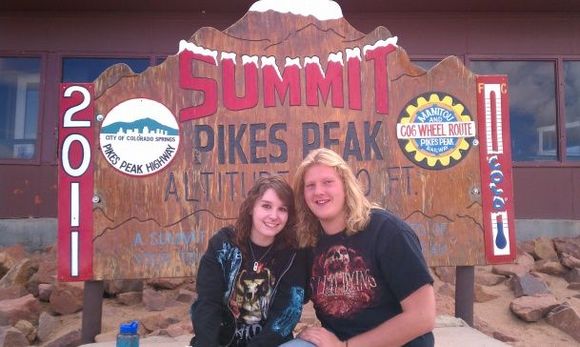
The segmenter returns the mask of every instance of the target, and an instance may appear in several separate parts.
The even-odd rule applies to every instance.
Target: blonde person
[[[291,187],[279,176],[258,178],[241,205],[235,225],[221,229],[210,239],[208,247],[200,262],[196,282],[198,297],[192,306],[191,313],[195,334],[190,344],[195,347],[241,346],[276,346],[292,338],[292,332],[301,315],[307,270],[304,252],[298,252],[296,246],[294,197]]]
[[[321,149],[310,152],[298,168],[294,178],[294,189],[296,197],[298,238],[301,246],[311,247],[310,297],[322,327],[309,327],[300,333],[299,338],[282,346],[355,347],[396,346],[434,346],[434,340],[435,302],[431,277],[422,253],[418,237],[406,223],[388,211],[374,207],[365,197],[353,173],[345,161],[336,153],[327,149]]]

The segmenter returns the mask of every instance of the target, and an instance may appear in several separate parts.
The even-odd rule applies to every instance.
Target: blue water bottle
[[[139,322],[135,320],[130,322],[125,323],[121,323],[120,328],[119,334],[117,336],[116,343],[116,347],[139,347],[138,323]]]

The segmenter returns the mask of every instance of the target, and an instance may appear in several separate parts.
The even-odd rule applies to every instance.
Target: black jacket
[[[235,319],[230,308],[229,303],[242,262],[242,254],[239,248],[233,244],[232,240],[234,231],[230,228],[223,228],[210,239],[208,247],[200,262],[196,282],[198,298],[191,307],[191,315],[196,335],[192,340],[192,346],[213,347],[230,345],[233,340],[235,329]],[[304,297],[304,291],[307,281],[308,270],[304,251],[282,248],[277,244],[273,250],[275,259],[272,269],[276,281],[267,314],[266,322],[261,332],[248,343],[248,347],[271,346],[276,346],[292,338],[292,330],[300,319]]]

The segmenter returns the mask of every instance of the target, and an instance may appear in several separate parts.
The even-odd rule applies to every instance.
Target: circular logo
[[[409,102],[399,116],[397,127],[397,136],[400,147],[407,158],[424,169],[438,170],[449,168],[460,162],[472,146],[467,139],[476,137],[476,126],[464,105],[455,98],[445,93],[433,93],[424,94]]]
[[[179,145],[179,128],[176,119],[169,109],[159,102],[143,98],[137,98],[125,101],[115,106],[106,116],[102,124],[100,135],[100,144],[101,150],[106,159],[114,168],[123,173],[133,176],[146,176],[159,171],[168,165],[175,156]]]

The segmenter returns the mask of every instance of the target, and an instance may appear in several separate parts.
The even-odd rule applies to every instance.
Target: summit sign
[[[61,153],[59,201],[59,278],[63,280],[114,279],[193,276],[208,241],[216,230],[234,221],[240,204],[258,176],[281,175],[291,182],[296,167],[310,151],[324,146],[337,152],[350,164],[369,199],[403,217],[418,234],[429,266],[463,266],[508,262],[515,257],[508,102],[509,87],[505,76],[478,76],[467,69],[457,57],[448,57],[428,71],[413,64],[399,39],[383,26],[364,34],[349,24],[337,3],[329,0],[259,0],[238,21],[222,31],[209,27],[199,28],[189,39],[175,40],[176,53],[167,57],[163,63],[136,74],[124,65],[113,65],[91,84],[63,84],[61,90]]]

